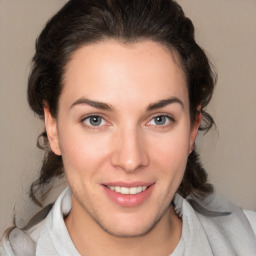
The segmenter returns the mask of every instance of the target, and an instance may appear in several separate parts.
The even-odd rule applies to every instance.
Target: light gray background
[[[255,184],[256,176],[256,118],[255,114],[256,106],[256,88],[255,84],[256,62],[256,0],[220,0],[216,1],[208,0],[177,0],[183,7],[185,12],[193,21],[197,31],[196,35],[199,42],[206,51],[217,68],[219,78],[213,101],[207,110],[214,116],[219,131],[213,131],[198,140],[200,150],[202,154],[202,159],[209,174],[210,181],[215,185],[216,193],[226,197],[243,207],[256,210],[256,188]],[[21,225],[36,210],[27,197],[28,186],[36,176],[39,169],[42,153],[35,146],[36,139],[43,127],[41,121],[37,119],[29,109],[26,100],[26,84],[29,71],[29,63],[34,51],[34,41],[48,18],[64,4],[65,0],[0,0],[0,120],[0,235],[5,228],[11,225],[12,216],[15,211],[20,218]],[[52,200],[64,185],[58,187],[48,201]]]

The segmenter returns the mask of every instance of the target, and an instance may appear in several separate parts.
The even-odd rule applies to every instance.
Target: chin
[[[139,228],[137,227],[132,230],[133,229],[129,230],[117,229],[113,230],[107,229],[102,227],[107,233],[113,236],[121,238],[129,238],[140,237],[145,235],[153,228]]]
[[[142,219],[140,218],[136,220],[135,215],[134,218],[128,218],[127,217],[125,221],[118,221],[118,219],[116,219],[115,223],[112,223],[112,227],[108,227],[105,225],[100,224],[102,223],[98,223],[101,227],[104,230],[109,234],[116,237],[125,238],[141,237],[149,233],[157,224],[161,218],[161,216],[153,217],[150,219]]]

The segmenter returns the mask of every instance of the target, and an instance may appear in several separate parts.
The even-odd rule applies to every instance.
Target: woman
[[[31,107],[45,122],[46,131],[42,134],[43,144],[46,153],[40,177],[31,187],[31,198],[39,204],[54,178],[65,175],[69,186],[59,197],[52,208],[48,207],[41,212],[23,229],[12,228],[2,240],[1,255],[174,255],[256,255],[256,239],[253,225],[256,215],[242,210],[228,202],[213,196],[213,187],[207,183],[207,176],[199,161],[194,145],[198,130],[208,131],[214,123],[212,117],[204,111],[212,96],[215,81],[207,57],[195,41],[193,25],[176,2],[168,0],[71,0],[48,22],[38,39],[28,86],[28,99]]]

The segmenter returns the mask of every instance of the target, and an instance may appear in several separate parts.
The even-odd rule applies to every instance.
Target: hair
[[[62,91],[65,72],[66,67],[75,51],[85,45],[109,39],[113,39],[126,43],[132,43],[145,40],[152,40],[177,51],[180,57],[187,81],[189,96],[191,124],[195,121],[196,115],[201,112],[202,120],[199,130],[206,132],[214,125],[214,120],[205,110],[212,96],[216,80],[209,61],[203,50],[195,41],[194,27],[190,19],[186,17],[181,7],[174,0],[70,0],[63,8],[48,21],[36,42],[36,51],[32,61],[32,67],[28,82],[28,101],[31,108],[40,118],[44,118],[43,106],[46,102],[52,116],[56,118],[58,113],[58,100]],[[46,131],[38,137],[38,146],[45,150],[45,154],[39,178],[31,184],[30,196],[38,205],[50,189],[55,178],[64,176],[62,157],[54,154],[50,149]],[[185,173],[177,192],[185,198],[192,194],[203,197],[213,193],[213,186],[207,182],[207,174],[200,163],[198,153],[194,149],[188,158]]]

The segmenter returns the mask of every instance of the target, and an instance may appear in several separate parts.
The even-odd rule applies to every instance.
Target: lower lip
[[[147,189],[140,193],[134,195],[130,194],[127,195],[118,193],[119,192],[114,191],[103,185],[104,190],[109,198],[114,202],[120,206],[125,207],[135,207],[140,205],[144,203],[148,198],[152,192],[154,187],[154,183],[153,185],[150,185]]]

